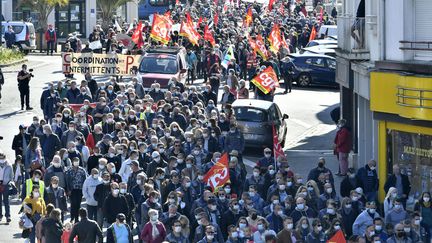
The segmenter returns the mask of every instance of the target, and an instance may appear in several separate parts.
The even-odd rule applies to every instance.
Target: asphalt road
[[[339,92],[334,89],[319,87],[312,87],[305,89],[294,88],[291,94],[283,94],[283,89],[278,89],[274,101],[279,105],[281,112],[289,115],[287,141],[284,149],[287,155],[291,168],[297,173],[305,177],[311,168],[316,166],[317,158],[322,157],[326,158],[328,167],[335,171],[337,170],[337,162],[331,152],[333,140],[335,133],[335,124],[331,121],[329,113],[339,102]],[[4,136],[4,140],[0,141],[0,149],[5,152],[10,161],[14,161],[13,152],[11,146],[13,137],[18,131],[19,124],[30,124],[34,115],[43,116],[39,103],[40,96],[48,81],[56,81],[64,79],[61,69],[61,58],[57,56],[45,56],[28,56],[28,67],[33,68],[35,77],[31,82],[31,104],[35,109],[31,111],[20,111],[20,101],[16,78],[17,73],[20,69],[21,65],[3,68],[6,81],[2,91],[2,98],[0,106],[0,136]],[[12,222],[9,226],[5,224],[5,218],[0,224],[0,243],[21,242],[18,221],[19,202],[14,200],[11,207],[12,217]],[[262,155],[262,151],[254,149],[246,149],[245,160],[250,169]],[[337,178],[335,184],[338,189],[340,178]],[[83,77],[77,76],[79,81]]]

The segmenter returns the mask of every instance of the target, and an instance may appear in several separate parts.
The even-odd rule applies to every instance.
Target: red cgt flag
[[[332,238],[327,241],[327,243],[346,243],[346,240],[342,231],[343,230],[339,230]]]
[[[169,43],[170,37],[170,32],[172,28],[172,20],[166,16],[164,15],[155,14],[153,18],[153,22],[151,30],[150,37],[165,44]]]
[[[198,42],[201,37],[197,31],[193,27],[191,22],[187,22],[183,21],[180,28],[180,35],[188,38],[190,42],[194,45],[199,45]]]
[[[248,28],[252,22],[253,20],[252,7],[249,7],[245,18],[245,27]]]
[[[279,161],[278,158],[281,157],[285,159],[286,159],[286,157],[283,151],[283,149],[279,142],[278,137],[278,135],[276,131],[275,125],[274,124],[272,128],[273,130],[273,147],[274,157],[275,161]]]
[[[209,41],[212,46],[213,47],[214,47],[216,43],[215,42],[214,38],[212,34],[209,30],[209,29],[208,25],[206,25],[204,31],[204,40]]]
[[[132,40],[140,49],[144,44],[144,42],[142,34],[142,22],[140,21],[137,27],[132,36]]]
[[[274,70],[271,66],[269,66],[252,79],[251,82],[257,87],[264,93],[267,94],[280,85],[276,74]]]
[[[278,53],[281,46],[282,45],[281,32],[278,24],[275,23],[268,37],[268,39],[271,45],[270,46],[270,50],[275,53],[277,54]]]
[[[206,184],[213,188],[213,190],[224,185],[228,182],[230,181],[229,173],[228,160],[228,154],[224,153],[215,165],[208,171],[204,177],[203,181],[208,183]]]
[[[275,2],[275,0],[269,0],[268,8],[267,8],[269,12],[272,10],[273,5]]]

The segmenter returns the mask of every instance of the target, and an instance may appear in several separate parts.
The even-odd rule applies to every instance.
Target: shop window
[[[430,191],[432,188],[432,136],[428,135],[392,130],[388,130],[389,141],[388,152],[388,169],[389,175],[392,171],[392,165],[397,164],[401,167],[401,172],[409,177],[412,186],[409,198],[408,203],[412,203],[425,191]]]

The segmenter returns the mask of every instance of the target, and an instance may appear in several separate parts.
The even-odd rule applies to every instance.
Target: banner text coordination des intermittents
[[[133,70],[132,72],[134,66],[138,67],[141,59],[141,55],[131,55],[109,54],[80,53],[79,53],[62,53],[62,62],[63,72],[65,73],[82,74],[89,73],[93,75],[134,75]]]

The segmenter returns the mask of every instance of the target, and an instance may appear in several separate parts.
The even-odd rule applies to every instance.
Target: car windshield
[[[236,107],[235,110],[235,114],[236,120],[241,121],[260,122],[264,122],[268,120],[267,115],[268,114],[264,111],[259,109],[248,107]]]
[[[140,67],[139,71],[143,73],[153,73],[170,74],[176,74],[178,69],[176,59],[165,55],[159,55],[157,56],[145,56],[142,61]]]

